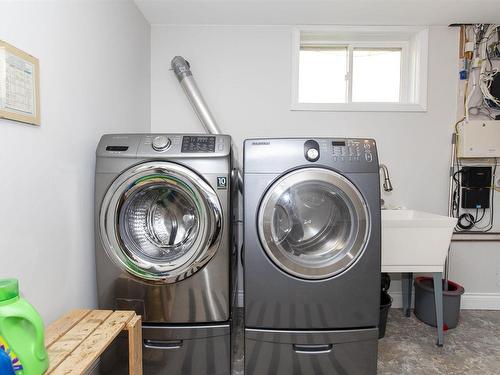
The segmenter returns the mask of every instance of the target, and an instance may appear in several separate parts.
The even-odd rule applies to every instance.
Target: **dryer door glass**
[[[124,270],[142,279],[165,282],[173,282],[181,280],[193,274],[212,258],[220,244],[222,228],[222,210],[215,191],[199,176],[187,168],[169,162],[149,162],[134,167],[126,171],[115,180],[106,193],[100,212],[100,224],[101,236],[108,256]]]
[[[341,273],[351,266],[362,254],[369,229],[367,208],[363,198],[357,189],[348,179],[333,171],[317,168],[308,168],[292,172],[284,176],[274,183],[263,198],[259,213],[259,235],[264,248],[273,262],[284,271],[298,277],[310,279],[322,279]]]

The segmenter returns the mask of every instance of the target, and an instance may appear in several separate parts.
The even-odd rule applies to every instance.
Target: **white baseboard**
[[[500,293],[465,293],[461,299],[461,309],[482,310],[500,310]],[[392,308],[402,308],[402,292],[390,292],[393,300]],[[244,303],[243,291],[240,290],[238,293],[238,306],[242,307]],[[412,307],[414,304],[414,294],[412,294]]]
[[[461,309],[466,309],[489,310],[500,310],[500,293],[466,293],[462,296],[461,303]]]
[[[468,310],[500,310],[500,293],[465,293],[461,298],[461,309]],[[402,292],[391,292],[390,295],[392,296],[393,300],[392,308],[402,308]],[[414,294],[412,294],[412,307],[414,304]]]

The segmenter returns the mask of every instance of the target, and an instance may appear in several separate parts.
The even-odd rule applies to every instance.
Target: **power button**
[[[312,148],[308,150],[306,155],[308,160],[317,160],[317,159],[319,155],[319,151],[317,149],[313,148]]]
[[[318,160],[320,156],[319,147],[319,143],[313,140],[309,140],[304,143],[304,155],[307,161],[314,162]]]

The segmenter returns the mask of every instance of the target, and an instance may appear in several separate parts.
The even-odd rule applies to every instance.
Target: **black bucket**
[[[428,277],[417,277],[414,283],[415,287],[415,308],[414,312],[417,318],[427,324],[436,327],[436,319],[433,278]],[[464,292],[464,288],[458,284],[448,280],[448,290],[443,290],[443,312],[444,330],[454,328],[458,325],[460,309],[461,297]],[[444,286],[445,281],[441,280]]]
[[[389,311],[392,305],[392,298],[386,291],[382,291],[381,294],[380,308],[379,323],[379,339],[384,337],[385,335],[388,316]]]

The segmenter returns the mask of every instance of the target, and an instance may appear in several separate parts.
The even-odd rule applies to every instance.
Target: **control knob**
[[[152,145],[153,149],[157,151],[164,151],[169,148],[171,144],[171,141],[167,136],[161,135],[153,138]]]

